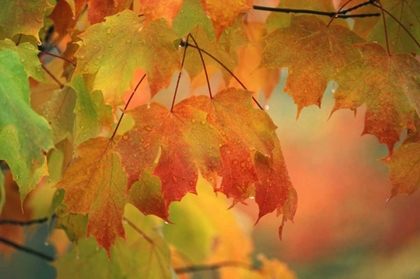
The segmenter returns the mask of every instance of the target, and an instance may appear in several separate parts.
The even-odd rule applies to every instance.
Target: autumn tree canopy
[[[36,0],[19,2],[8,0],[2,4],[0,15],[0,158],[4,170],[9,169],[18,187],[18,194],[9,188],[12,179],[0,172],[0,220],[13,219],[25,209],[24,220],[30,220],[38,209],[25,205],[25,200],[41,187],[52,189],[52,198],[44,205],[47,221],[64,230],[74,245],[70,250],[64,249],[57,259],[51,258],[60,278],[82,278],[95,272],[100,277],[174,278],[189,272],[185,266],[231,261],[249,263],[250,245],[233,213],[221,221],[211,215],[226,207],[213,193],[226,196],[234,206],[254,199],[259,208],[258,220],[267,214],[276,211],[279,216],[279,238],[286,221],[292,221],[297,208],[298,196],[289,177],[274,123],[267,113],[263,103],[269,99],[279,79],[281,69],[288,69],[285,91],[292,97],[299,112],[310,105],[320,106],[328,82],[336,82],[334,112],[340,109],[358,110],[359,106],[366,105],[364,134],[371,134],[388,147],[389,155],[381,160],[390,167],[391,196],[414,193],[420,185],[420,139],[418,135],[420,106],[420,2],[403,0],[269,1],[172,0],[168,1],[126,0],[103,1],[93,0]],[[226,271],[222,275],[249,278],[294,277],[281,263],[261,256],[262,268],[255,270],[245,268],[233,276]],[[188,247],[181,233],[192,233],[184,219],[196,216],[200,234],[196,249]],[[21,228],[10,225],[0,227],[0,243],[21,242],[22,235],[10,233]],[[187,193],[198,193],[201,198],[187,205],[187,209],[171,209],[190,198]],[[188,88],[179,87],[181,78],[189,82]],[[156,101],[154,97],[163,94],[167,102]],[[175,230],[170,223],[183,224],[184,228]],[[231,234],[238,235],[237,242],[230,240]],[[406,130],[403,142],[397,145]]]

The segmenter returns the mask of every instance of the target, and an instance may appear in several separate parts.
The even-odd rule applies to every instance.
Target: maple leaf
[[[172,28],[176,33],[180,37],[184,37],[190,33],[197,25],[201,26],[211,40],[215,39],[214,29],[213,29],[211,20],[207,16],[204,10],[200,0],[184,0],[179,13],[174,19],[172,24]]]
[[[88,0],[88,18],[91,24],[99,23],[103,21],[107,16],[111,16],[116,14],[128,8],[131,4],[133,0]],[[81,0],[81,2],[86,2],[86,0]]]
[[[206,12],[210,17],[213,23],[214,29],[215,29],[216,39],[219,39],[223,31],[234,23],[236,18],[237,18],[238,14],[243,13],[252,8],[252,0],[235,0],[229,2],[229,8],[226,8],[226,2],[221,0],[201,0],[202,4]]]
[[[89,214],[87,230],[87,236],[94,236],[98,243],[110,253],[110,248],[115,241],[116,237],[119,236],[124,238],[125,234],[122,222],[123,213],[126,202],[124,188],[126,184],[126,179],[121,167],[121,160],[117,154],[113,152],[112,143],[108,138],[95,138],[87,141],[78,146],[77,151],[79,157],[75,160],[74,164],[67,169],[62,179],[57,185],[58,188],[62,188],[66,191],[63,202],[67,207],[67,213],[74,213]]]
[[[193,96],[183,102],[186,103],[208,113],[207,121],[217,129],[227,143],[220,147],[220,151],[223,161],[223,168],[220,173],[223,178],[222,183],[219,190],[229,197],[233,197],[238,200],[242,201],[251,195],[250,185],[259,180],[252,162],[253,156],[253,152],[258,151],[266,156],[271,156],[274,147],[273,136],[276,127],[266,113],[252,107],[251,100],[252,92],[232,88],[228,88],[221,91],[211,99],[205,96]]]
[[[399,140],[401,132],[405,128],[413,128],[413,116],[415,112],[420,113],[420,103],[419,99],[420,85],[420,63],[410,55],[405,54],[389,56],[383,48],[379,44],[374,43],[355,45],[361,51],[362,55],[361,59],[355,61],[344,68],[337,76],[335,80],[338,82],[339,86],[334,95],[336,102],[332,112],[344,108],[349,108],[354,110],[363,104],[367,105],[365,120],[365,126],[363,134],[373,134],[378,138],[379,142],[387,145],[391,155],[395,143]]]
[[[146,16],[147,21],[153,20],[151,21],[157,20],[163,18],[171,25],[174,18],[175,18],[179,11],[183,2],[182,0],[170,0],[163,3],[156,3],[156,1],[150,0],[140,0],[140,12]]]
[[[289,72],[284,91],[291,95],[298,108],[298,116],[303,107],[314,105],[320,106],[322,97],[327,84],[341,68],[360,58],[360,54],[353,44],[363,42],[363,40],[347,28],[339,25],[334,25],[327,28],[325,23],[316,17],[312,16],[297,16],[292,18],[290,27],[280,28],[269,34],[265,39],[266,46],[262,54],[261,63],[261,67],[272,69],[284,67],[288,68]],[[324,61],[328,61],[327,65]]]
[[[76,101],[76,94],[72,89],[68,87],[64,87],[63,89],[54,90],[49,100],[44,104],[43,109],[43,115],[48,121],[51,127],[53,134],[53,140],[55,144],[61,141],[66,138],[72,139],[74,121],[75,117],[73,111]]]
[[[103,127],[110,129],[113,123],[112,108],[106,105],[105,105],[103,97],[100,91],[89,92],[85,84],[82,76],[77,76],[73,78],[71,86],[77,96],[75,106],[74,104],[74,109],[76,129],[74,138],[76,145],[81,143],[89,139],[97,136]]]
[[[16,8],[16,1],[12,0],[6,0],[2,2],[2,11],[0,14],[0,29],[3,33],[5,37],[11,38],[15,35],[20,34],[31,35],[36,38],[39,43],[40,41],[38,34],[44,23],[44,15],[47,10],[52,7],[48,0],[21,1]]]
[[[392,53],[394,54],[411,52],[420,55],[419,39],[420,37],[420,1],[389,0],[381,2],[383,8],[393,15],[397,20],[386,14],[385,13],[386,35],[385,33],[383,20],[379,20],[372,30],[368,37],[369,41],[376,41],[386,47],[386,36],[388,39],[388,44]],[[402,24],[411,34],[417,41],[417,42],[404,30],[400,24]]]
[[[274,141],[275,145],[271,159],[257,152],[254,158],[254,163],[259,180],[255,184],[255,200],[259,207],[259,215],[257,221],[265,215],[277,209],[283,213],[283,222],[289,219],[293,220],[297,204],[297,197],[290,197],[295,194],[290,192],[294,192],[294,190],[287,171],[285,161],[282,154],[279,141],[276,136]],[[282,227],[280,227],[280,239],[281,237],[281,231]],[[285,201],[289,199],[290,204]]]
[[[135,68],[142,68],[147,74],[152,96],[156,94],[159,90],[168,86],[175,71],[179,69],[180,63],[178,53],[172,42],[176,39],[176,36],[164,21],[151,22],[145,26],[141,24],[137,15],[133,11],[126,10],[116,15],[108,17],[105,22],[91,26],[80,36],[83,41],[75,56],[78,60],[74,75],[83,74],[95,74],[93,90],[101,90],[106,103],[114,107],[122,103],[122,94],[129,88]],[[165,67],[158,67],[160,61],[165,61]]]
[[[47,174],[44,156],[42,150],[47,151],[53,148],[52,133],[50,128],[46,120],[31,109],[30,104],[30,95],[28,78],[18,53],[5,47],[0,53],[0,97],[2,101],[2,107],[0,110],[0,147],[0,159],[6,161],[12,171],[15,180],[19,186],[22,200],[36,185],[39,181],[41,177]]]
[[[27,42],[22,43],[17,45],[9,39],[4,40],[0,41],[0,49],[9,49],[14,51],[18,54],[23,65],[26,73],[28,77],[32,77],[36,80],[41,82],[45,82],[45,78],[44,73],[42,69],[41,64],[37,55],[39,51],[31,44]]]
[[[167,208],[172,201],[178,201],[188,192],[194,193],[199,169],[203,176],[215,183],[217,173],[222,169],[219,148],[225,142],[211,124],[207,122],[207,114],[202,111],[191,106],[184,101],[175,106],[172,112],[160,104],[154,103],[141,106],[127,113],[133,117],[135,123],[132,129],[124,134],[116,147],[116,151],[121,155],[123,164],[128,180],[128,188],[139,179],[144,170],[152,167],[160,152],[159,160],[152,174],[159,177],[162,184],[162,191]]]
[[[160,233],[156,229],[153,222],[149,219],[139,214],[131,213],[133,208],[127,207],[125,215],[130,215],[130,223],[124,225],[127,232],[127,240],[118,239],[112,248],[112,252],[109,259],[103,249],[97,249],[97,244],[92,238],[79,241],[78,246],[72,248],[70,252],[61,257],[53,263],[59,274],[63,274],[61,278],[91,278],[93,273],[99,278],[172,278],[173,271],[170,265],[170,252]]]
[[[403,144],[396,148],[392,155],[380,160],[388,166],[390,173],[390,181],[392,186],[390,198],[400,194],[410,195],[416,191],[420,186],[420,156],[419,158],[420,150],[420,120],[417,114],[415,116],[415,129],[409,129],[406,138],[403,143]]]

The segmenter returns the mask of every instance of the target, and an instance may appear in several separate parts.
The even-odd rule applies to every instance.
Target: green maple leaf
[[[11,39],[14,35],[19,34],[31,35],[37,39],[39,43],[40,41],[38,33],[44,24],[44,14],[51,6],[48,0],[43,0],[23,1],[17,2],[13,0],[4,0],[2,3],[2,10],[0,13],[0,31],[3,31],[4,36]]]
[[[8,49],[5,49],[0,52],[0,94],[1,101],[0,118],[0,159],[4,160],[8,163],[16,181],[19,186],[22,199],[34,188],[39,181],[41,177],[47,174],[44,164],[45,162],[43,151],[47,151],[53,148],[52,132],[46,120],[34,112],[29,105],[30,101],[29,83],[28,78],[23,65],[19,56],[16,52]]]
[[[420,63],[409,54],[405,54],[389,56],[383,48],[379,44],[373,43],[368,44],[355,45],[362,53],[361,59],[355,61],[346,67],[339,73],[335,79],[340,84],[334,96],[336,102],[332,112],[344,108],[348,108],[355,110],[363,104],[367,105],[365,120],[365,126],[363,134],[373,134],[378,138],[379,142],[387,145],[391,154],[395,143],[399,141],[401,132],[406,128],[413,128],[413,115],[420,112]]]
[[[4,39],[6,40],[0,41],[0,49],[5,49],[5,48],[16,51],[19,56],[21,61],[28,76],[32,77],[38,81],[45,82],[45,77],[44,72],[42,69],[41,63],[37,55],[39,52],[37,48],[31,44],[27,42],[22,43],[17,45],[12,41],[8,39]]]
[[[381,2],[382,7],[393,15],[399,22],[385,13],[386,35],[385,34],[384,24],[383,20],[379,20],[372,30],[368,38],[371,41],[377,41],[385,47],[386,45],[386,37],[387,35],[390,49],[392,54],[411,52],[420,55],[420,48],[418,44],[420,41],[420,2],[411,0],[410,1],[400,0],[389,0]],[[400,23],[406,28],[417,41],[417,42],[401,27]]]
[[[113,123],[112,110],[110,106],[105,105],[103,97],[100,91],[89,92],[84,82],[83,77],[79,75],[73,78],[71,86],[74,90],[77,96],[75,106],[74,104],[75,124],[76,126],[74,139],[76,144],[77,145],[91,138],[98,136],[103,127],[110,129]]]
[[[170,252],[168,247],[161,235],[155,228],[155,223],[149,219],[139,214],[131,213],[134,209],[127,206],[126,213],[132,223],[124,225],[127,232],[127,240],[118,239],[112,248],[112,252],[109,259],[106,253],[103,249],[98,249],[96,243],[92,238],[79,241],[77,247],[73,247],[70,252],[61,257],[53,263],[56,268],[60,278],[92,278],[92,274],[98,278],[173,278],[173,271],[170,265]]]
[[[292,18],[290,27],[280,28],[269,34],[264,40],[267,45],[262,54],[261,67],[270,68],[276,68],[287,67],[289,72],[284,91],[291,95],[298,108],[298,116],[303,107],[314,105],[320,106],[323,94],[327,84],[339,70],[353,61],[360,58],[360,54],[353,44],[363,42],[363,40],[347,28],[339,25],[335,25],[326,27],[326,23],[314,16],[297,16]]]
[[[138,15],[131,11],[126,10],[118,14],[108,17],[105,22],[91,26],[80,36],[83,42],[75,55],[78,61],[74,75],[83,74],[95,74],[93,90],[101,90],[106,103],[114,107],[122,103],[122,95],[130,86],[135,69],[142,68],[147,74],[152,96],[169,85],[173,74],[180,66],[179,55],[172,42],[177,38],[175,34],[163,20],[149,23],[144,26],[140,23]],[[164,60],[164,67],[157,66]]]

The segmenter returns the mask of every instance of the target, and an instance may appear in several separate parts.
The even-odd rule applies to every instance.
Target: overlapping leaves
[[[141,106],[127,113],[131,115],[135,121],[133,128],[125,133],[116,141],[103,138],[92,139],[80,145],[77,150],[78,157],[67,171],[58,186],[67,191],[63,202],[67,207],[68,212],[89,214],[88,235],[94,235],[99,244],[109,250],[117,236],[125,237],[121,222],[123,207],[128,202],[132,203],[145,214],[153,214],[167,220],[168,216],[168,208],[171,202],[181,200],[187,192],[196,193],[196,186],[199,173],[211,183],[215,189],[240,202],[254,195],[260,207],[260,217],[277,209],[284,214],[284,220],[292,219],[296,206],[296,199],[285,166],[275,131],[276,127],[265,112],[252,107],[251,100],[252,92],[230,88],[218,93],[213,99],[203,96],[191,97],[176,105],[172,111],[156,103]],[[222,177],[221,186],[217,184],[217,177]]]

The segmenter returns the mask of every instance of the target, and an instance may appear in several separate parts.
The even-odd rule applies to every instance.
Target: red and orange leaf
[[[229,5],[226,7],[226,1],[220,0],[201,0],[204,9],[211,19],[212,20],[216,35],[216,38],[219,39],[223,31],[228,27],[232,25],[239,14],[244,13],[252,8],[253,0],[235,0],[229,1]]]
[[[88,18],[91,24],[99,23],[104,21],[105,17],[111,16],[116,14],[128,8],[131,4],[132,0],[89,0],[88,7]]]
[[[219,148],[225,142],[211,124],[207,122],[207,113],[182,102],[175,106],[172,113],[164,106],[154,103],[141,106],[129,112],[135,121],[133,129],[125,133],[116,147],[117,152],[121,155],[124,168],[128,178],[128,188],[139,179],[144,170],[151,168],[160,153],[156,167],[153,174],[159,177],[162,184],[162,191],[167,207],[173,201],[178,201],[188,192],[195,193],[195,189],[199,171],[209,180],[216,182],[216,177],[222,167]]]
[[[58,1],[52,12],[49,16],[49,18],[53,20],[54,24],[54,31],[58,33],[61,37],[62,36],[66,35],[69,29],[74,27],[77,21],[76,18],[73,13],[72,8],[67,1]]]
[[[278,138],[276,135],[274,140],[275,144],[272,158],[267,157],[257,152],[255,155],[254,161],[259,180],[255,184],[255,200],[259,207],[259,213],[258,220],[268,213],[272,212],[277,209],[282,211],[284,221],[291,220],[293,221],[293,217],[297,206],[297,197],[291,199],[291,196],[295,193],[288,193],[294,191],[291,181],[288,174],[284,158],[282,154]],[[290,205],[288,202],[287,202],[289,198]]]
[[[95,237],[99,245],[103,246],[108,252],[118,236],[125,238],[124,229],[122,223],[122,219],[125,203],[126,205],[125,192],[126,179],[121,166],[121,160],[118,154],[114,153],[112,149],[112,142],[106,138],[95,138],[87,141],[78,146],[77,151],[78,156],[75,160],[73,165],[68,168],[62,179],[57,185],[58,188],[62,188],[66,191],[63,202],[67,207],[67,212],[74,213],[89,214],[89,218],[87,230],[87,235]]]
[[[172,22],[178,13],[183,2],[183,0],[168,0],[164,2],[158,3],[154,0],[139,0],[140,4],[140,12],[146,16],[146,21],[153,21],[158,19],[163,18],[172,26]]]
[[[13,0],[2,1],[0,17],[0,32],[7,38],[11,38],[15,35],[20,34],[31,35],[37,39],[39,43],[40,41],[38,34],[44,23],[44,15],[47,10],[52,7],[48,0],[20,1],[17,2]]]
[[[272,69],[287,67],[289,72],[284,91],[291,95],[298,107],[298,115],[303,107],[314,105],[320,106],[323,94],[327,84],[333,78],[337,71],[354,61],[360,58],[359,52],[352,44],[363,42],[363,40],[347,28],[339,25],[333,25],[327,28],[326,23],[314,16],[297,16],[292,18],[290,27],[277,29],[268,35],[264,41],[267,45],[262,55],[261,67]]]
[[[419,113],[420,109],[420,62],[411,56],[406,54],[389,56],[383,48],[378,44],[374,43],[356,45],[362,54],[362,58],[353,62],[342,70],[335,79],[339,85],[337,91],[334,95],[336,102],[332,112],[344,108],[355,110],[363,104],[367,104],[367,109],[365,119],[365,126],[363,134],[373,134],[378,138],[379,142],[387,145],[391,154],[395,143],[399,141],[401,132],[406,128],[414,128],[413,117],[415,112]]]
[[[232,88],[228,88],[218,93],[213,99],[203,96],[194,96],[184,101],[208,113],[207,121],[215,127],[227,143],[221,147],[220,150],[223,160],[223,169],[220,174],[223,178],[222,183],[219,190],[228,196],[241,201],[253,195],[251,185],[258,180],[258,178],[252,160],[254,152],[258,151],[265,156],[271,156],[274,148],[273,137],[275,133],[276,126],[265,112],[252,107],[251,100],[252,92]]]
[[[108,17],[104,23],[96,24],[87,29],[80,37],[83,41],[75,56],[78,60],[74,76],[78,74],[96,74],[94,81],[93,90],[102,90],[106,102],[114,107],[122,103],[122,95],[130,86],[135,69],[142,68],[147,74],[152,96],[169,85],[174,72],[179,70],[180,62],[177,50],[173,44],[176,36],[164,21],[151,22],[145,26],[141,24],[137,14],[128,9],[114,16]],[[166,62],[164,67],[159,66],[162,61]]]
[[[392,186],[390,199],[391,198],[399,194],[412,195],[420,186],[420,120],[417,114],[415,117],[415,129],[409,129],[407,133],[407,137],[402,145],[395,149],[392,155],[382,159],[381,161],[388,165],[390,173],[390,182]]]

